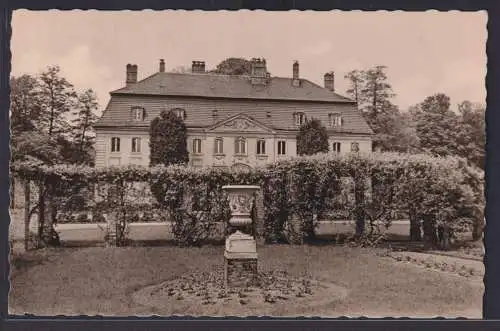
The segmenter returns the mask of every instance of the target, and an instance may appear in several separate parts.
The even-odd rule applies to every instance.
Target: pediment
[[[267,126],[253,119],[248,116],[243,114],[238,114],[240,115],[233,116],[218,123],[207,129],[208,132],[243,132],[266,133],[272,133],[275,131]]]

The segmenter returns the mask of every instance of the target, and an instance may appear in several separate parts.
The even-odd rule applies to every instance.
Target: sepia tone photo
[[[11,163],[9,315],[191,316],[358,317],[482,317],[483,262],[486,65],[487,12],[237,11],[40,11],[16,10],[12,18],[10,97]]]

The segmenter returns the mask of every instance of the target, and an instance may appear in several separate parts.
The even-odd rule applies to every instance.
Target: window
[[[285,155],[286,153],[286,142],[284,141],[278,141],[278,155]]]
[[[201,139],[194,139],[193,142],[193,153],[196,154],[201,154]]]
[[[133,137],[131,141],[131,151],[134,153],[140,153],[141,151],[141,138],[137,137]]]
[[[120,152],[120,138],[118,137],[112,137],[111,140],[111,152]]]
[[[186,114],[184,109],[175,109],[175,112],[178,117],[182,119],[185,119],[186,118]]]
[[[329,114],[329,123],[330,127],[338,127],[342,126],[342,124],[343,120],[341,115],[337,113],[333,113]]]
[[[136,121],[143,121],[144,119],[144,109],[139,107],[136,107],[132,109],[133,115],[133,119]]]
[[[340,153],[341,151],[341,143],[339,142],[334,142],[332,145],[332,151],[335,153]]]
[[[259,155],[265,155],[266,153],[265,149],[265,145],[266,141],[262,139],[258,139],[260,140],[257,140],[257,147],[256,154]]]
[[[221,138],[217,138],[215,139],[214,152],[216,154],[223,154],[223,139]]]
[[[246,154],[246,139],[241,137],[235,140],[235,154]]]
[[[305,121],[305,114],[303,113],[295,113],[295,123],[297,126],[301,126]]]
[[[359,143],[355,142],[354,142],[352,143],[351,144],[351,152],[358,152],[359,150]]]

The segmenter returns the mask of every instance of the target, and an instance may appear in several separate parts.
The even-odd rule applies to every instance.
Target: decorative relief
[[[250,214],[252,208],[253,200],[253,195],[249,194],[243,194],[239,193],[231,194],[230,192],[229,196],[230,208],[232,213],[235,214]]]
[[[241,118],[237,118],[224,124],[225,127],[234,129],[239,130],[243,130],[254,129],[258,127],[254,124],[245,119]]]

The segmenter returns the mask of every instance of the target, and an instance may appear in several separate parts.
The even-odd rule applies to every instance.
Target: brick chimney
[[[192,73],[205,73],[205,61],[192,61]]]
[[[129,86],[129,85],[137,83],[138,66],[137,65],[127,64],[126,69],[126,85]]]
[[[335,91],[334,86],[334,72],[332,71],[330,72],[325,73],[324,78],[324,87],[329,90],[333,92]]]
[[[266,61],[263,57],[262,59],[256,58],[252,58],[251,61],[251,79],[252,85],[266,85],[270,77],[268,77],[267,72]]]
[[[159,68],[159,72],[165,72],[165,63],[164,59],[160,59]]]
[[[296,87],[298,87],[300,86],[299,69],[299,65],[298,61],[294,61],[293,66],[293,72],[292,85]]]

